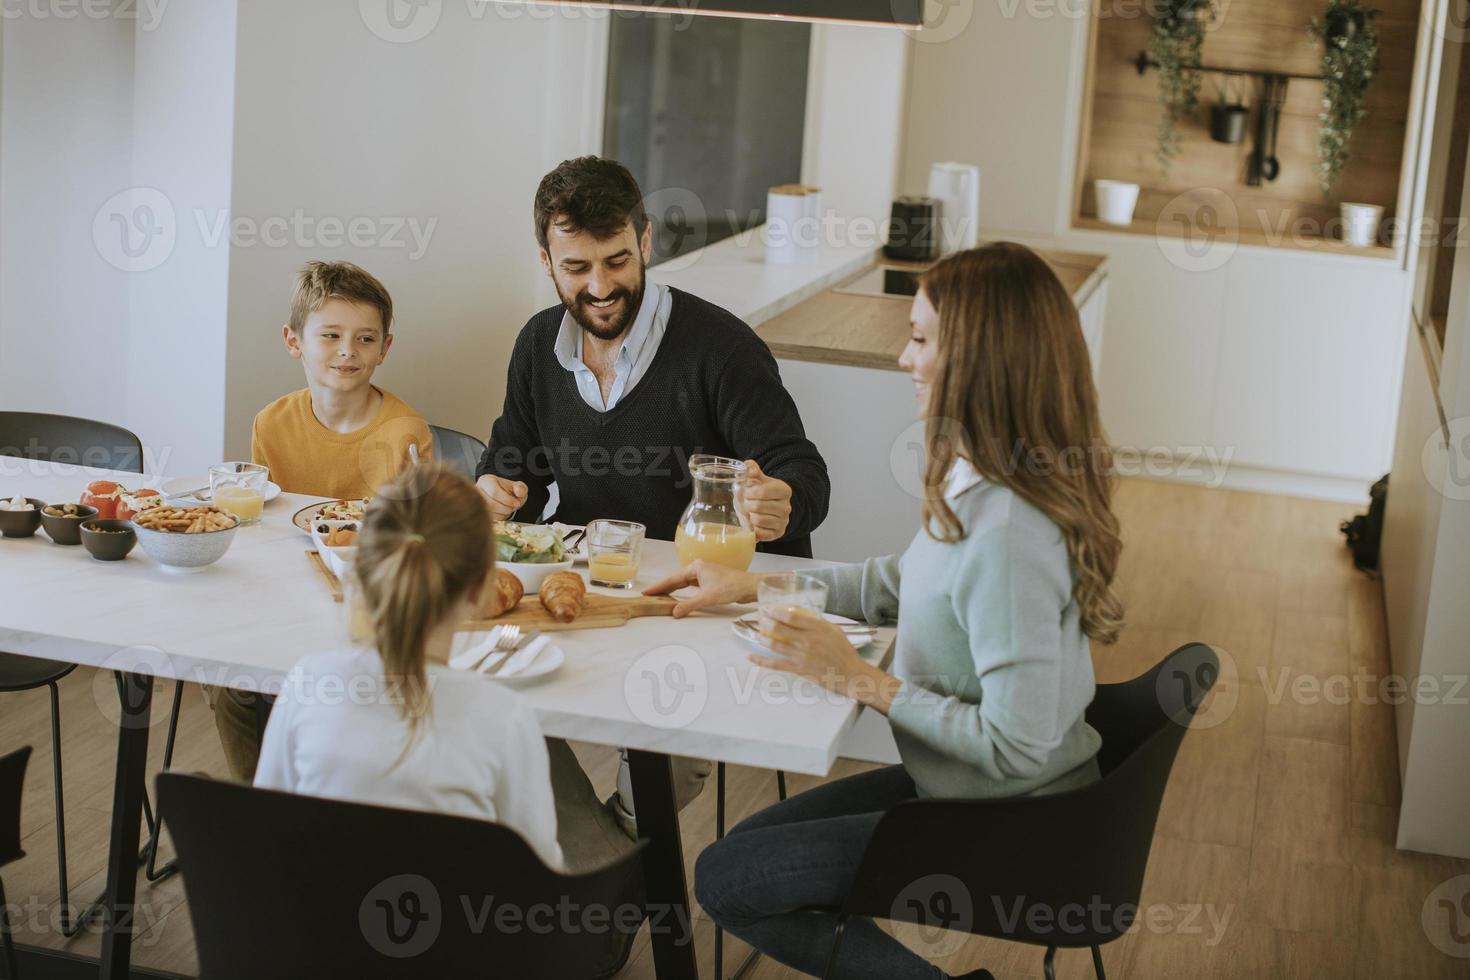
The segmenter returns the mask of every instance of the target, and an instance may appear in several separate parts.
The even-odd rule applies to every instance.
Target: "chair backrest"
[[[1176,650],[1149,672],[1122,684],[1100,685],[1087,717],[1102,736],[1101,781],[1071,791],[995,800],[926,799],[902,804],[885,813],[871,838],[843,910],[849,914],[884,918],[1014,940],[1063,947],[1089,946],[1118,939],[1134,922],[1156,820],[1175,755],[1192,717],[1218,675],[1218,656],[1205,644],[1190,644]]]
[[[628,876],[638,876],[639,848],[589,875],[565,876],[548,869],[516,832],[476,819],[299,796],[167,772],[158,779],[158,800],[175,844],[195,932],[201,976],[229,980],[339,977],[588,976],[608,948],[611,930],[636,931],[642,906],[626,904]]]
[[[1142,675],[1123,683],[1098,685],[1094,698],[1086,713],[1087,722],[1103,737],[1098,762],[1103,773],[1107,774],[1132,755],[1150,737],[1171,722],[1182,730],[1188,727],[1191,719],[1218,678],[1220,667],[1218,655],[1206,644],[1192,643],[1179,648]]]
[[[20,824],[21,804],[26,768],[32,750],[30,746],[25,746],[0,758],[0,867],[25,856],[20,844],[21,839]]]
[[[15,411],[0,411],[0,455],[139,473],[144,472],[141,442],[135,434],[117,425],[78,417]]]
[[[475,471],[486,448],[485,444],[475,437],[459,431],[435,425],[430,425],[435,458],[449,465],[472,481],[475,479]]]

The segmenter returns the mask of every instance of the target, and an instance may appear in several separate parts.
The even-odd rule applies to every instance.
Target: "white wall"
[[[128,276],[104,260],[93,240],[93,218],[106,199],[129,186],[134,24],[120,17],[63,19],[25,15],[11,18],[9,5],[0,32],[0,409],[44,411],[124,422],[120,393],[127,334]]]
[[[234,0],[193,0],[171,6],[153,29],[137,31],[135,45],[132,182],[138,196],[122,211],[137,223],[148,216],[139,207],[150,208],[160,234],[150,240],[129,274],[130,296],[127,366],[127,417],[156,462],[149,472],[196,473],[224,456],[223,426],[227,370],[225,355],[226,297],[230,282],[230,251],[202,234],[197,217],[227,211],[230,206],[236,16]]]
[[[823,188],[822,208],[846,223],[859,218],[880,223],[887,219],[897,183],[902,148],[906,75],[908,68],[908,43],[903,32],[866,27],[814,26],[803,161],[803,182]]]
[[[485,437],[500,407],[506,361],[517,331],[542,302],[531,220],[532,195],[543,172],[578,148],[555,136],[580,112],[579,67],[572,63],[556,85],[547,85],[550,65],[596,27],[589,21],[540,21],[446,2],[434,28],[420,39],[395,44],[369,31],[356,5],[300,4],[284,0],[242,3],[236,97],[233,217],[245,228],[300,213],[312,222],[278,246],[239,240],[231,248],[227,446],[231,455],[247,453],[252,414],[272,399],[303,384],[301,369],[282,349],[279,330],[287,315],[293,273],[309,258],[350,259],[380,277],[395,298],[395,345],[377,378],[431,421]],[[343,234],[319,223],[362,221],[371,244],[337,242]]]

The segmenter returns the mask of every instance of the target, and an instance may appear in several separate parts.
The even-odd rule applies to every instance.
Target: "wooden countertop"
[[[837,291],[869,270],[864,271],[754,327],[778,358],[898,371],[897,360],[908,341],[910,298],[852,294]],[[1089,253],[1039,250],[1038,254],[1047,261],[1080,307],[1106,275],[1107,256]],[[881,264],[923,270],[923,264],[894,262],[884,259]]]

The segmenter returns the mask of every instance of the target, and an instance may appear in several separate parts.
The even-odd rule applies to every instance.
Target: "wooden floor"
[[[1199,727],[1188,735],[1175,767],[1155,837],[1139,926],[1104,951],[1113,978],[1470,977],[1470,960],[1440,954],[1420,918],[1425,899],[1437,884],[1470,871],[1470,861],[1396,851],[1393,843],[1399,793],[1391,706],[1354,699],[1344,704],[1280,694],[1280,682],[1300,675],[1381,677],[1389,671],[1379,584],[1353,570],[1335,526],[1352,508],[1301,500],[1132,480],[1122,484],[1117,505],[1127,544],[1119,586],[1128,605],[1128,626],[1119,645],[1095,653],[1099,682],[1127,680],[1187,640],[1204,640],[1224,651],[1227,670]],[[113,765],[111,721],[98,706],[112,698],[109,679],[78,671],[62,683],[68,831],[74,899],[91,897],[101,889]],[[22,941],[60,947],[54,924],[57,894],[46,694],[36,692],[0,699],[0,752],[28,742],[35,746],[23,816],[28,857],[5,870],[6,890]],[[187,910],[178,879],[139,888],[139,920],[148,927],[135,942],[135,963],[191,974],[197,971]],[[937,963],[953,974],[985,965],[1001,978],[1041,978],[1039,949],[957,936]],[[224,767],[208,710],[197,689],[187,688],[175,768],[223,775]],[[776,798],[771,773],[735,768],[729,785],[733,820]],[[706,792],[682,817],[688,862],[714,837],[713,792]],[[582,745],[578,749],[599,787],[611,787],[615,765],[611,751]],[[712,977],[712,930],[707,919],[696,918],[702,975]],[[641,939],[624,977],[654,977],[648,945]],[[1060,976],[1091,976],[1087,955],[1060,955]],[[764,980],[797,975],[764,960],[750,976]],[[84,935],[69,948],[95,953],[98,938]],[[733,940],[727,944],[727,969],[745,950]],[[163,744],[161,724],[151,742],[156,766]],[[795,792],[818,781],[793,777]],[[172,688],[165,686],[155,704],[166,706]],[[860,769],[844,763],[834,776]]]

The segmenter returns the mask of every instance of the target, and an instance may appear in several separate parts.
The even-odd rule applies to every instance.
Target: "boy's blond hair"
[[[357,265],[347,261],[331,262],[311,260],[297,274],[291,306],[289,325],[295,333],[300,334],[308,317],[332,297],[371,306],[379,312],[385,337],[391,331],[393,312],[391,296],[379,280]]]

